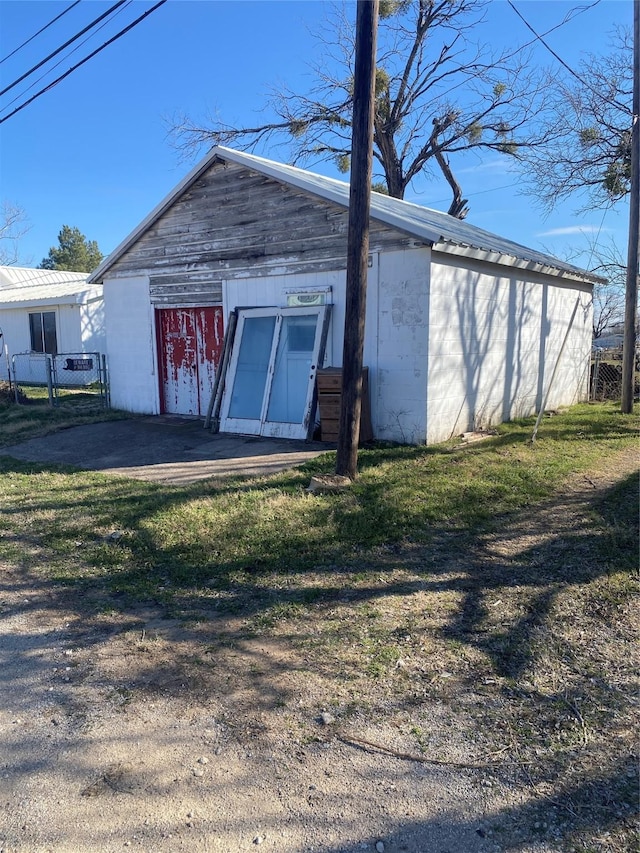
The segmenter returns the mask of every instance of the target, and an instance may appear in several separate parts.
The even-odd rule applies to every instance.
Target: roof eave
[[[74,298],[68,297],[52,297],[50,298],[40,298],[33,300],[28,300],[2,301],[0,298],[0,310],[50,307],[58,305],[74,305],[78,303]]]
[[[20,299],[6,299],[6,292],[0,291],[0,310],[46,307],[58,305],[82,305],[101,298],[102,294],[100,287],[92,287],[78,292],[58,295],[29,297],[28,288],[25,288]]]
[[[508,259],[508,267],[565,278],[586,283],[592,286],[595,284],[606,283],[606,279],[581,270],[550,264],[544,264],[531,260],[516,257],[512,255],[445,241],[438,241],[433,244],[432,251],[503,265]]]

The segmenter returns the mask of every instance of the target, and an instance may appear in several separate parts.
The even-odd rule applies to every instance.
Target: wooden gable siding
[[[218,295],[222,279],[252,276],[333,270],[343,267],[346,262],[348,212],[339,206],[234,164],[216,164],[192,185],[137,241],[110,269],[109,278],[144,274],[150,276],[153,300],[162,303],[168,290],[183,288],[185,296],[201,292],[207,280]],[[413,240],[408,236],[372,221],[370,243],[371,251],[407,246]]]

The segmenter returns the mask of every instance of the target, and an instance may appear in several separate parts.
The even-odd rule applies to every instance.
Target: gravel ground
[[[57,594],[35,589],[4,566],[2,587],[1,674],[0,844],[3,853],[139,850],[148,851],[238,851],[255,849],[287,851],[464,851],[486,853],[500,849],[492,838],[491,815],[503,807],[503,797],[484,772],[427,765],[339,741],[321,720],[308,720],[318,738],[299,739],[293,724],[299,708],[259,710],[254,706],[231,721],[220,704],[196,701],[185,684],[182,697],[178,684],[134,698],[111,676],[108,645],[129,627],[121,624],[111,633],[78,624],[77,617],[65,613]],[[383,723],[366,725],[360,734],[378,743],[398,743],[398,731],[389,732]],[[158,620],[150,631],[171,632],[175,626]]]

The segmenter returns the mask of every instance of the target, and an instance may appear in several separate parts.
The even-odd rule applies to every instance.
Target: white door
[[[310,308],[260,308],[239,310],[238,322],[222,404],[220,430],[226,432],[305,439],[310,431],[316,372],[320,361],[324,356],[330,305]]]

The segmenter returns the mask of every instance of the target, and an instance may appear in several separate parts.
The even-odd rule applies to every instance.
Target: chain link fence
[[[613,400],[620,400],[622,392],[622,366],[623,352],[621,347],[615,348],[599,349],[594,352],[591,364],[590,387],[590,399],[598,401]],[[636,351],[635,360],[634,394],[636,398],[640,392],[640,351]]]
[[[11,371],[14,382],[26,385],[48,385],[51,371],[51,358],[48,354],[32,353],[19,353],[11,356]]]
[[[17,384],[47,387],[49,394],[49,401],[52,406],[59,405],[61,390],[78,390],[87,392],[96,398],[94,402],[105,408],[110,408],[108,379],[106,357],[99,352],[89,353],[75,352],[52,355],[40,353],[27,352],[14,354],[11,358],[13,379],[17,390]]]

